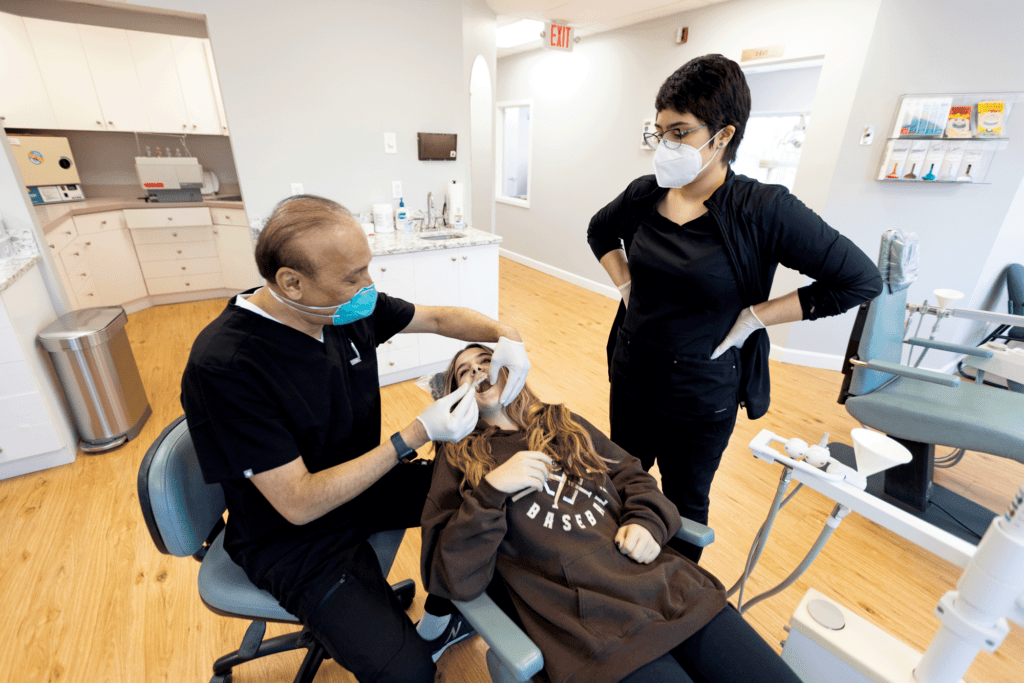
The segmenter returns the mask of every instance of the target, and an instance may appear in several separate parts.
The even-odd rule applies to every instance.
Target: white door
[[[74,24],[25,17],[24,22],[55,116],[58,128],[73,130],[106,130],[102,112],[79,34]]]
[[[188,115],[180,84],[170,36],[166,35],[134,31],[127,31],[129,41],[146,110],[153,132],[176,133],[189,133]]]
[[[255,264],[253,245],[249,227],[217,225],[213,229],[221,271],[224,277],[224,286],[235,291],[243,291],[260,285],[262,281]]]
[[[0,128],[39,128],[48,129],[57,128],[56,120],[32,47],[23,18],[0,12]]]
[[[190,121],[188,132],[195,134],[216,135],[222,134],[220,118],[206,57],[206,50],[202,39],[179,36],[172,36],[171,41],[183,96]]]
[[[459,275],[459,305],[475,310],[494,319],[498,318],[498,244],[460,248],[458,257]]]
[[[416,304],[431,306],[459,306],[459,277],[458,250],[454,249],[435,250],[418,253],[415,260],[415,276]],[[421,334],[419,341],[419,363],[424,364],[450,360],[460,346],[459,341],[433,334]]]
[[[111,230],[87,235],[80,238],[92,242],[88,253],[92,273],[98,306],[107,306],[120,305],[147,296],[148,292],[129,230]]]
[[[78,30],[108,131],[151,131],[140,85],[126,31],[121,29],[84,25],[77,25]]]

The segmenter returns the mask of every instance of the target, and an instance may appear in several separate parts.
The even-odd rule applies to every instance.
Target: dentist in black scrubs
[[[433,461],[415,460],[415,450],[430,441],[460,441],[477,426],[476,396],[467,389],[436,401],[392,436],[381,438],[381,400],[375,348],[397,333],[436,333],[459,339],[497,342],[491,368],[492,383],[504,365],[510,376],[501,400],[508,404],[522,389],[530,364],[517,330],[466,308],[418,306],[376,291],[368,270],[371,254],[363,229],[342,206],[318,196],[296,196],[277,205],[256,244],[256,261],[266,285],[234,297],[223,312],[196,339],[183,375],[181,400],[205,481],[223,486],[229,514],[224,547],[255,584],[266,590],[313,632],[332,658],[362,681],[427,683],[434,680],[436,659],[451,645],[473,634],[471,626],[444,601],[428,595],[425,617],[415,627],[399,605],[366,538],[376,531],[417,527],[431,479]]]
[[[656,96],[656,132],[647,134],[648,145],[654,148],[655,174],[638,178],[592,218],[588,231],[589,246],[623,296],[609,341],[611,439],[650,469],[658,461],[663,491],[685,517],[707,523],[710,486],[743,405],[752,420],[764,415],[769,406],[768,339],[765,326],[837,315],[881,293],[880,273],[869,257],[781,186],[763,184],[731,171],[751,108],[749,89],[739,65],[720,55],[706,55],[687,62],[666,80]],[[776,299],[768,298],[776,268],[781,264],[810,277],[814,282]],[[697,562],[702,549],[681,543],[676,549]]]

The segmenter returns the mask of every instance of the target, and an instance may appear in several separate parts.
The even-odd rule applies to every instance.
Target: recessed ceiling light
[[[496,33],[496,47],[503,48],[515,47],[536,40],[540,40],[540,34],[544,29],[544,22],[536,20],[532,20],[524,19],[498,29]]]

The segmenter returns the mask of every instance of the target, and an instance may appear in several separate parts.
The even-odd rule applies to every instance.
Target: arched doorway
[[[494,232],[494,184],[495,180],[493,164],[493,108],[491,75],[486,61],[482,55],[477,55],[471,71],[470,94],[471,184],[471,209],[470,226],[488,232]]]

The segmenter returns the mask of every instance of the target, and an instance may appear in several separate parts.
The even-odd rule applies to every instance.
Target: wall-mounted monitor
[[[418,133],[418,160],[457,160],[457,134],[425,133]]]

